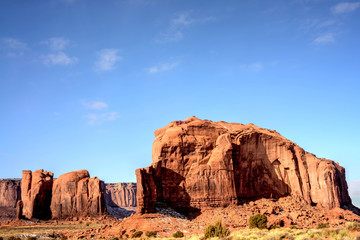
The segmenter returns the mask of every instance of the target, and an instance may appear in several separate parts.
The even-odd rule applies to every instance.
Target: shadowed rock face
[[[0,207],[4,207],[15,208],[17,203],[17,201],[21,199],[21,186],[20,188],[21,179],[1,179],[0,182]]]
[[[56,219],[77,216],[93,216],[105,213],[104,194],[104,190],[102,186],[102,181],[96,177],[91,178],[87,170],[80,170],[78,171],[70,172],[62,175],[54,181],[52,196],[51,207],[52,217]]]
[[[104,194],[106,206],[115,207],[128,208],[132,208],[137,207],[136,190],[137,192],[136,183],[106,183],[105,186],[106,190],[105,191],[105,196]]]
[[[34,172],[27,170],[22,171],[21,194],[21,203],[18,204],[18,217],[24,217],[29,219],[33,218],[42,219],[47,219],[51,218],[50,206],[51,200],[51,195],[53,183],[53,173],[45,171],[41,169]]]
[[[304,150],[275,131],[261,128],[251,124],[244,125],[236,123],[214,122],[191,117],[183,121],[176,121],[163,128],[155,130],[155,140],[153,144],[152,157],[153,162],[149,167],[136,170],[137,182],[138,213],[154,212],[156,206],[169,206],[179,211],[187,212],[197,209],[215,206],[226,206],[233,203],[237,204],[246,201],[265,197],[270,198],[276,198],[288,196],[330,209],[336,207],[343,207],[352,206],[348,192],[345,177],[345,169],[338,164],[330,160],[320,159]]]

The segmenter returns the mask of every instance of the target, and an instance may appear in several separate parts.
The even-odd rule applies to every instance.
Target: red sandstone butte
[[[222,121],[216,122],[191,117],[183,121],[175,121],[166,126],[155,131],[155,138],[152,150],[152,163],[149,167],[136,170],[137,184],[138,213],[155,213],[157,205],[171,207],[181,212],[187,212],[209,207],[226,206],[263,198],[277,198],[289,196],[297,200],[305,201],[309,205],[315,205],[330,209],[337,207],[348,208],[353,207],[348,192],[345,177],[345,169],[333,161],[316,157],[315,155],[307,152],[275,131],[258,127],[252,124],[227,123]]]
[[[102,214],[106,212],[104,201],[104,191],[102,181],[96,177],[91,178],[87,170],[80,170],[67,173],[60,176],[54,181],[52,196],[51,206],[52,218],[57,219],[61,219],[69,217],[82,216],[94,216]]]
[[[51,200],[51,195],[53,183],[53,173],[45,171],[42,169],[33,172],[29,170],[25,170],[22,172],[21,191],[21,201],[17,205],[17,217],[21,218],[24,217],[28,219],[36,218],[39,219],[47,219],[51,218],[50,206]]]

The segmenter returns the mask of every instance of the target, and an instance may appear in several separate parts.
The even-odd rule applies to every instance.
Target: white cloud
[[[260,62],[254,62],[256,63],[244,64],[240,65],[240,69],[243,70],[253,72],[259,72],[263,70],[264,68],[264,64]]]
[[[314,40],[315,43],[320,44],[330,43],[335,41],[334,34],[332,33],[326,33],[328,34],[324,34],[320,36],[315,39]]]
[[[56,53],[50,54],[42,56],[43,62],[44,64],[49,65],[68,65],[76,63],[78,59],[75,57],[71,57],[66,54],[63,52],[58,52]]]
[[[100,102],[96,101],[88,102],[82,101],[82,104],[87,108],[97,110],[106,109],[108,106],[108,104],[104,102]]]
[[[5,43],[8,48],[18,50],[26,50],[28,48],[27,44],[19,40],[12,38],[4,38],[3,41]]]
[[[107,113],[97,114],[89,114],[84,116],[87,120],[87,124],[90,125],[100,125],[104,123],[104,122],[113,121],[119,118],[119,114],[116,112],[105,112]]]
[[[148,73],[153,74],[161,72],[170,70],[174,68],[180,63],[176,62],[173,62],[175,63],[164,63],[157,66],[152,66],[154,67],[147,68]]]
[[[122,58],[122,57],[118,55],[118,49],[102,49],[102,50],[98,52],[98,59],[95,63],[95,67],[97,71],[108,71],[114,69],[117,62],[123,59]]]
[[[50,49],[54,51],[60,51],[65,49],[69,44],[69,40],[61,37],[52,37],[54,38],[50,38],[42,42],[43,43],[49,46]]]
[[[360,2],[342,2],[332,7],[331,9],[334,14],[341,14],[355,11],[357,9],[360,7]]]
[[[186,27],[187,28],[196,23],[200,23],[205,22],[212,21],[215,19],[211,17],[209,17],[200,19],[200,18],[196,19],[190,16],[190,12],[183,12],[178,14],[170,21],[170,25],[166,31],[162,32],[157,40],[157,41],[161,43],[168,42],[173,42],[178,41],[182,39],[184,35],[183,33]]]

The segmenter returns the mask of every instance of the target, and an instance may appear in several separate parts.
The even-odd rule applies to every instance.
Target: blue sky
[[[88,169],[91,174],[108,182],[135,181],[134,169],[148,166],[151,162],[151,149],[155,130],[175,120],[181,120],[193,115],[203,119],[254,124],[276,130],[308,151],[322,157],[337,161],[346,168],[351,194],[360,202],[359,119],[360,62],[360,1],[310,0],[240,1],[146,0],[50,0],[38,1],[2,0],[0,4],[0,144],[0,178],[20,177],[23,169],[37,170],[41,168],[55,172],[55,177],[72,170]]]

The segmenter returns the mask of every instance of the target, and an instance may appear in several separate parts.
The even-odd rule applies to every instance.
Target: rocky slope
[[[303,201],[310,205],[331,209],[336,207],[353,208],[348,192],[345,177],[345,169],[338,164],[330,160],[318,158],[314,155],[305,151],[296,144],[285,138],[275,131],[261,128],[251,124],[244,125],[236,123],[216,122],[191,117],[183,121],[176,121],[156,131],[152,152],[152,163],[149,167],[136,170],[137,182],[138,213],[154,213],[157,206],[170,207],[178,211],[187,213],[210,207],[225,206],[244,203],[263,198],[277,199],[281,197],[290,196],[296,200]]]
[[[102,181],[96,177],[91,178],[87,170],[78,170],[80,171],[75,171],[64,174],[58,177],[54,182],[52,194],[51,207],[52,218],[58,219],[77,216],[94,216],[102,214],[106,211],[104,200],[104,190],[102,186]]]

